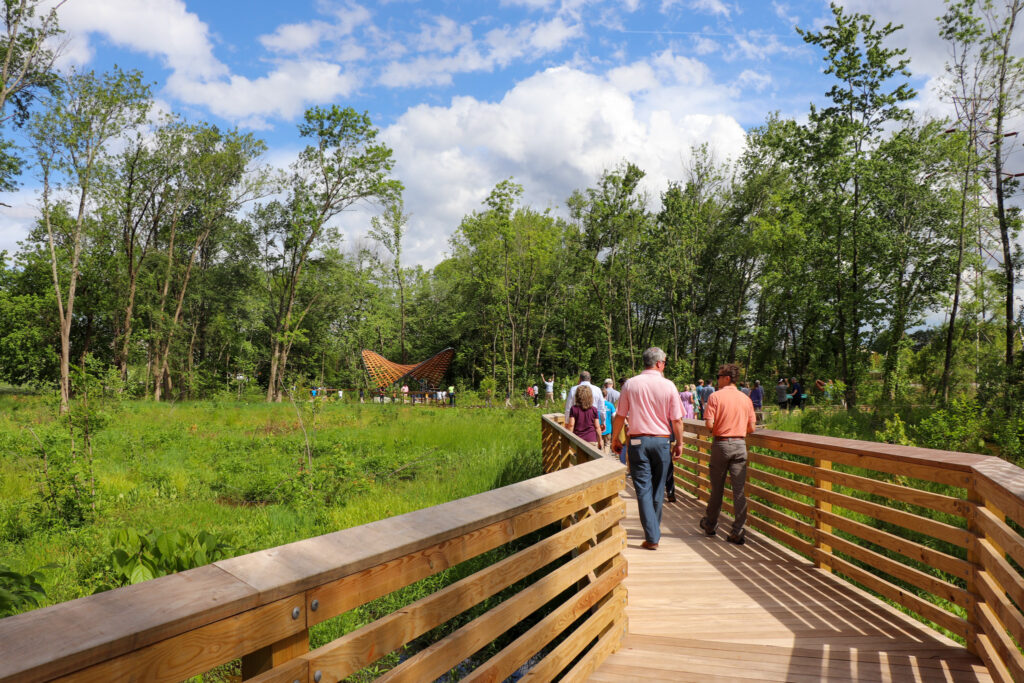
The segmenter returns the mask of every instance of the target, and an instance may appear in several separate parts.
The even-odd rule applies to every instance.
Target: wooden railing
[[[750,448],[747,488],[750,526],[813,561],[818,567],[835,573],[871,591],[922,620],[962,639],[966,646],[981,657],[996,680],[1024,681],[1024,662],[1019,645],[1024,643],[1024,578],[1021,571],[1024,564],[1024,470],[995,457],[766,430],[759,430],[746,439]],[[676,485],[705,502],[709,498],[709,435],[703,423],[687,419],[684,458],[675,467]],[[724,509],[731,512],[729,485]]]
[[[625,630],[624,531],[619,524],[625,508],[619,494],[624,486],[624,468],[614,461],[580,458],[580,465],[457,501],[252,554],[0,620],[0,681],[179,681],[240,658],[244,680],[323,683],[340,680],[371,665],[441,625],[448,624],[439,640],[418,648],[380,678],[389,681],[430,681],[461,665],[471,680],[502,681],[529,660],[531,680],[584,680],[619,643]],[[309,629],[359,606],[513,541],[526,547],[462,579],[311,651]],[[491,608],[467,621],[466,612],[483,603]],[[505,647],[483,660],[495,640]]]

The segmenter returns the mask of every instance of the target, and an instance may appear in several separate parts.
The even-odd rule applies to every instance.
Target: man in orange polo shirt
[[[718,373],[718,389],[709,397],[704,415],[706,426],[712,431],[713,439],[710,461],[710,478],[711,492],[705,515],[699,522],[700,528],[709,536],[715,536],[723,498],[726,474],[730,477],[733,491],[734,521],[727,541],[740,545],[745,542],[744,528],[747,515],[747,502],[744,489],[747,471],[747,451],[744,436],[755,431],[756,417],[751,399],[735,387],[735,381],[738,375],[738,368],[734,363],[720,366]]]

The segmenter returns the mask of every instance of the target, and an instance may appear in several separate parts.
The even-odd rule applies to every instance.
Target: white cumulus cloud
[[[161,57],[167,67],[179,73],[202,77],[211,77],[225,74],[227,69],[214,55],[208,27],[196,14],[189,12],[183,0],[104,0],[100,2],[67,2],[58,10],[61,27],[74,37],[76,55],[85,55],[88,48],[82,43],[90,32],[102,34],[115,44],[140,52]]]
[[[490,102],[464,96],[453,98],[448,106],[415,105],[381,132],[396,154],[396,174],[406,185],[406,205],[412,215],[409,236],[410,253],[417,251],[421,263],[432,265],[441,259],[449,236],[465,215],[477,209],[497,182],[510,176],[525,187],[525,202],[537,208],[560,207],[573,190],[591,186],[604,171],[630,160],[646,171],[645,188],[655,202],[669,180],[681,178],[691,147],[707,142],[721,158],[738,157],[744,143],[744,130],[731,115],[718,114],[702,105],[725,97],[729,91],[710,83],[680,86],[680,79],[691,83],[698,67],[667,52],[648,63],[637,63],[602,76],[565,66],[548,69],[519,82],[498,101]],[[636,92],[633,79],[690,91],[693,97],[652,98]],[[364,230],[369,217],[349,216],[352,235]],[[701,89],[713,90],[715,94],[695,95]]]

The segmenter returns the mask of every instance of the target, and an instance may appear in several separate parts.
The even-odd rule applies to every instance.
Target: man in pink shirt
[[[672,458],[681,456],[683,443],[682,406],[679,394],[674,384],[663,376],[667,356],[660,348],[652,347],[643,352],[644,372],[628,380],[622,390],[613,423],[613,450],[617,451],[624,446],[619,439],[624,423],[628,420],[629,427],[628,464],[638,501],[640,519],[645,535],[642,548],[656,550],[660,539],[660,527],[666,478],[672,475]],[[670,438],[674,431],[676,444],[670,449]]]
[[[712,431],[713,441],[710,460],[710,496],[705,515],[699,522],[700,528],[709,536],[715,536],[723,498],[726,474],[730,477],[733,491],[734,521],[727,541],[740,545],[745,542],[744,528],[747,515],[747,502],[744,489],[747,471],[747,451],[744,436],[755,431],[756,417],[751,399],[734,386],[739,369],[734,363],[720,366],[718,373],[718,389],[709,398],[704,415],[706,426]]]

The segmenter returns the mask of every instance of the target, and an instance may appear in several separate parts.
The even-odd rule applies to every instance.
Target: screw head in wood
[[[298,607],[294,607],[292,611],[292,616],[293,620],[297,620],[299,617],[301,613],[301,609]]]
[[[312,611],[316,612],[319,606],[319,602],[316,598],[315,599],[311,601],[311,603],[310,607]]]
[[[315,683],[319,683],[321,681],[322,677],[322,673],[320,670],[316,670],[313,677]]]

